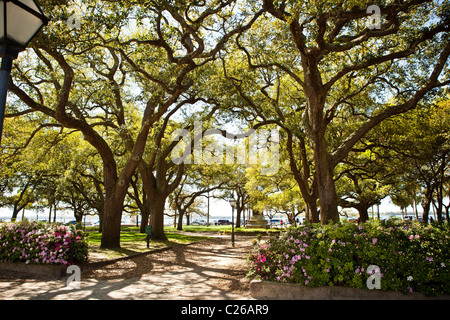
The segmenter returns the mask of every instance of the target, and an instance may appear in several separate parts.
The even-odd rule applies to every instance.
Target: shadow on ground
[[[243,237],[236,240],[236,246],[232,247],[228,237],[209,240],[189,245],[177,246],[163,252],[154,253],[130,258],[82,274],[80,285],[79,289],[67,287],[65,281],[38,279],[9,279],[5,277],[0,277],[0,299],[48,300],[53,299],[61,300],[88,299],[99,299],[103,300],[112,299],[178,299],[250,299],[249,292],[249,281],[245,278],[246,272],[246,257],[251,248],[251,237]]]

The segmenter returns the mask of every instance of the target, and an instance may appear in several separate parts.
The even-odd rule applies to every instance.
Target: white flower
[[[445,263],[441,262],[441,267],[445,268],[446,267]]]
[[[412,281],[413,279],[413,277],[412,276],[408,276],[407,279],[407,281]]]

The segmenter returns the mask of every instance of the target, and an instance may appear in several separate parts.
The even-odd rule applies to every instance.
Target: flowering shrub
[[[375,265],[380,268],[381,282],[381,289],[408,292],[420,292],[431,295],[436,294],[450,294],[450,237],[448,229],[441,227],[424,226],[412,221],[390,220],[385,222],[371,221],[361,225],[348,222],[332,225],[307,225],[295,228],[290,228],[285,232],[277,236],[272,236],[266,241],[254,241],[254,249],[248,258],[249,268],[248,277],[255,279],[303,284],[311,287],[326,286],[342,286],[358,288],[367,288],[366,284],[369,276],[367,272],[370,265]]]
[[[81,231],[55,224],[47,224],[40,222],[21,221],[13,223],[0,223],[0,262],[23,262],[31,264],[60,264],[64,265],[87,262],[88,254],[88,246]]]

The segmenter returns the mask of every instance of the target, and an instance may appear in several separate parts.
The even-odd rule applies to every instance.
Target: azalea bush
[[[48,224],[41,222],[24,221],[5,223],[0,223],[0,262],[23,262],[29,264],[57,264],[66,265],[86,262],[88,258],[88,247],[83,232],[70,227],[54,224]]]
[[[255,279],[303,284],[311,287],[326,286],[341,286],[357,288],[367,288],[367,280],[372,274],[367,273],[370,265],[379,266],[381,289],[407,292],[420,292],[431,295],[440,294],[450,294],[450,237],[448,227],[425,226],[413,221],[389,220],[387,221],[371,221],[360,225],[348,222],[324,226],[317,224],[307,225],[288,229],[283,233],[263,241],[254,240],[254,249],[248,258],[249,268],[248,277]]]

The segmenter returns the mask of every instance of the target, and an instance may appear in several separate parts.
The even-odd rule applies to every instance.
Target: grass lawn
[[[203,226],[194,226],[188,225],[190,226],[183,226],[183,231],[188,232],[210,232],[227,233],[231,233],[232,229],[231,225],[223,225],[215,226],[217,225]],[[277,228],[272,228],[268,229],[260,228],[261,229],[253,228],[235,228],[235,233],[250,234],[266,233],[279,232],[283,229]],[[169,227],[165,227],[165,231],[177,231],[175,227],[171,226]]]
[[[121,234],[121,248],[115,249],[100,249],[101,237],[101,233],[97,232],[97,228],[92,228],[86,227],[87,239],[89,246],[89,261],[92,262],[134,255],[155,249],[178,245],[179,244],[185,244],[208,239],[208,236],[201,236],[187,235],[176,233],[166,232],[167,240],[162,241],[154,240],[150,240],[149,248],[147,248],[146,234],[139,233],[139,227],[123,227]]]
[[[147,249],[146,234],[139,233],[139,227],[134,227],[126,226],[122,227],[121,238],[121,248],[115,249],[100,249],[101,237],[101,233],[98,232],[96,227],[86,227],[87,239],[89,246],[89,261],[92,262],[123,257],[130,256],[145,252],[154,249],[163,248],[169,246],[173,246],[181,244],[185,244],[208,239],[208,232],[221,233],[231,233],[232,227],[228,225],[226,226],[183,226],[183,232],[205,233],[204,236],[185,234],[178,231],[172,226],[165,227],[166,235],[168,239],[164,241],[151,240]],[[261,233],[274,232],[279,232],[281,229],[257,229],[235,228],[235,233],[254,235]]]

